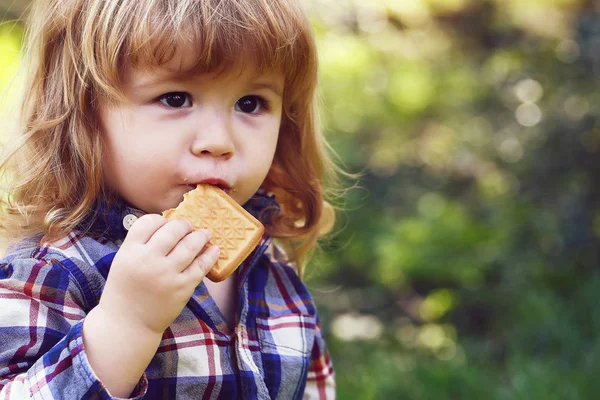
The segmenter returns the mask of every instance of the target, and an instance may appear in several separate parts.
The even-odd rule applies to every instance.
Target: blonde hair
[[[251,56],[260,70],[276,68],[284,73],[285,83],[281,129],[275,159],[263,186],[268,191],[276,193],[282,211],[267,228],[270,234],[284,243],[301,274],[305,257],[315,245],[318,237],[332,225],[334,214],[325,199],[324,179],[335,184],[338,169],[328,156],[328,146],[319,128],[316,109],[317,51],[309,23],[297,0],[46,0],[36,2],[29,15],[27,49],[29,74],[24,93],[21,136],[18,146],[0,165],[5,173],[10,166],[11,185],[3,205],[2,225],[9,233],[21,235],[43,233],[50,238],[58,238],[83,223],[98,197],[108,199],[110,194],[104,184],[102,167],[103,145],[95,106],[99,101],[123,99],[123,70],[128,66],[159,67],[169,61],[180,46],[189,46],[197,52],[197,62],[189,72],[196,73],[227,71],[244,65],[240,55]]]

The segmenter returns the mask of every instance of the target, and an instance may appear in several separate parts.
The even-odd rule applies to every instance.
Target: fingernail
[[[201,233],[202,232],[210,239],[211,236],[209,230],[205,229],[200,229]]]
[[[218,246],[214,245],[212,247],[211,245],[211,250],[215,256],[215,258],[218,258],[220,254],[220,248]]]

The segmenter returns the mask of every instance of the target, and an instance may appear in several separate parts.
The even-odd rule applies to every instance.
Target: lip
[[[193,188],[194,188],[199,184],[207,184],[212,185],[218,187],[227,193],[231,192],[231,187],[225,180],[218,178],[208,178],[203,180],[202,180],[194,184],[188,185]]]

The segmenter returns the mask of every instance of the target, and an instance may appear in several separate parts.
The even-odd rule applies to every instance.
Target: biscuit
[[[215,186],[200,183],[197,188],[185,194],[182,202],[174,209],[170,209],[163,212],[163,216],[168,220],[184,219],[190,221],[196,229],[206,229],[210,232],[211,238],[207,246],[216,245],[220,248],[220,255],[217,262],[207,275],[210,280],[216,282],[224,280],[234,272],[241,263],[253,250],[261,240],[264,230],[264,226],[223,191]]]

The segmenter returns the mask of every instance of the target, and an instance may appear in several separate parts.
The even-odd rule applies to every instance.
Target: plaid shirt
[[[278,261],[278,251],[269,237],[264,237],[261,243],[238,269],[237,286],[239,293],[235,328],[231,332],[203,282],[198,286],[183,311],[164,333],[159,348],[130,397],[148,399],[329,399],[335,397],[333,370],[312,298],[292,268]],[[120,204],[98,209],[96,215],[89,225],[96,234],[73,232],[62,240],[48,243],[40,237],[26,240],[14,247],[0,263],[0,399],[113,399],[90,367],[82,339],[82,325],[87,313],[98,303],[114,256],[126,234],[122,224],[123,217],[136,211]],[[244,206],[264,221],[278,205],[266,195],[257,195]]]

